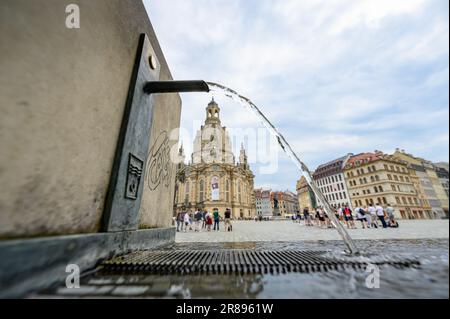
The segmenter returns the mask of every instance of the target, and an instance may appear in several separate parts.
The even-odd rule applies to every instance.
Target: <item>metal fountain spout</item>
[[[161,93],[173,93],[196,92],[209,92],[210,88],[206,82],[201,80],[192,80],[190,81],[150,81],[145,84],[144,88],[144,92],[148,94]]]

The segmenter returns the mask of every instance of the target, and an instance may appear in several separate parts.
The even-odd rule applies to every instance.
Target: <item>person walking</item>
[[[303,211],[304,218],[305,222],[305,226],[312,226],[309,212],[309,208],[307,207],[305,207]]]
[[[231,216],[231,210],[227,208],[224,214],[225,220],[224,218],[225,226],[225,230],[228,231],[232,231]]]
[[[374,226],[372,227],[378,228],[378,224],[377,219],[376,208],[372,205],[374,204],[370,204],[369,208],[369,212],[371,220],[371,227]]]
[[[207,213],[205,209],[203,212],[202,210],[202,229],[205,229],[206,227],[206,215]]]
[[[180,231],[184,231],[185,228],[184,223],[185,225],[184,221],[185,215],[188,213],[184,210],[183,210],[180,215]]]
[[[366,222],[367,228],[371,228],[372,221],[370,212],[369,211],[366,205],[365,207],[364,205],[363,210],[365,214],[364,217]]]
[[[190,225],[190,217],[188,212],[185,212],[184,215],[183,220],[184,218],[184,232],[187,232],[187,230]]]
[[[364,229],[366,228],[366,216],[365,218],[366,213],[364,209],[362,207],[358,207],[354,210],[356,211],[357,219],[358,220],[361,222],[363,230]]]
[[[325,218],[323,209],[320,207],[317,209],[316,218],[318,218],[319,222],[318,223],[320,228],[322,228],[324,227],[326,223],[325,222]]]
[[[179,232],[180,230],[180,225],[182,228],[183,219],[182,221],[181,213],[182,215],[181,211],[178,211],[176,217],[176,224],[177,226],[176,231]]]
[[[211,231],[211,227],[213,223],[211,214],[210,213],[206,211],[205,220],[206,228],[208,232]]]
[[[338,210],[339,220],[339,221],[343,222],[344,220],[343,207],[339,206]]]
[[[337,220],[340,220],[340,216],[339,212],[335,207],[334,212],[335,216]]]
[[[352,211],[347,204],[344,208],[343,212],[345,221],[347,225],[347,228],[356,229],[356,227],[354,223],[353,214],[352,216]]]
[[[376,214],[380,221],[381,221],[383,228],[387,228],[387,224],[385,220],[385,213],[383,208],[377,203],[375,208],[376,210]]]
[[[213,212],[214,226],[213,230],[216,231],[216,230],[219,231],[219,224],[220,220],[219,213],[217,208],[215,208]]]
[[[197,210],[194,215],[195,224],[194,231],[196,232],[200,232],[201,228],[202,218],[203,220],[203,215],[201,211],[199,210]]]

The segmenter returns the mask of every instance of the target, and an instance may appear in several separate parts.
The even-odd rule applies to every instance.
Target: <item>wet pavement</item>
[[[104,274],[100,272],[82,278],[80,289],[69,289],[59,286],[34,297],[79,298],[225,298],[310,298],[314,299],[331,298],[343,298],[347,299],[370,298],[380,299],[393,298],[449,298],[449,290],[448,239],[415,239],[413,240],[358,240],[357,244],[365,258],[384,256],[392,256],[417,259],[422,264],[416,268],[398,268],[386,265],[379,268],[379,288],[368,288],[366,282],[370,273],[363,270],[347,270],[310,273],[229,275],[169,275],[163,276],[139,274]],[[328,241],[279,242],[261,242],[217,243],[213,242],[199,243],[178,243],[165,248],[169,250],[234,249],[269,250],[326,250],[333,254],[347,258],[342,253],[345,247],[341,241],[326,240]]]

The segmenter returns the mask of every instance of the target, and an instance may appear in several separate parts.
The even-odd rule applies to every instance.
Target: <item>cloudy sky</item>
[[[434,161],[449,161],[449,2],[444,0],[190,0],[143,0],[173,75],[175,79],[202,79],[223,84],[250,98],[279,129],[304,161],[313,170],[318,165],[346,154],[377,150],[393,152],[397,147]],[[299,176],[297,169],[280,150],[278,154],[278,169],[270,174],[261,173],[261,163],[252,164],[256,186],[295,190],[295,183]],[[183,94],[182,127],[185,131],[182,136],[186,150],[190,152],[194,132],[204,120],[206,104],[211,100],[211,94]],[[215,93],[215,99],[221,107],[222,124],[230,128],[261,128],[261,124],[239,105]]]

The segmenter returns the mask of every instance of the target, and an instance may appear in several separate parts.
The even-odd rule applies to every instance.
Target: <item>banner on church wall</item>
[[[211,200],[214,201],[218,201],[220,200],[219,195],[220,197],[219,188],[219,178],[215,176],[211,178]]]

